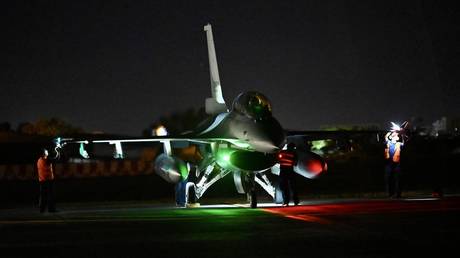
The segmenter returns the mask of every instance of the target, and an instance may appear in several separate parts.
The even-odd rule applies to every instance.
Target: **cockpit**
[[[260,93],[256,92],[244,92],[237,96],[232,105],[232,110],[258,120],[266,118],[272,116],[272,108],[269,100],[265,96]]]

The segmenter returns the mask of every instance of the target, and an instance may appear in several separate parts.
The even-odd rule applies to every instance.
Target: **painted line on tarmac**
[[[274,214],[278,215],[291,219],[320,224],[326,225],[327,224],[332,224],[333,222],[329,220],[316,216],[308,215],[303,214],[297,215],[290,214],[290,210],[289,207],[285,207],[287,208],[277,209],[262,209],[263,211]]]

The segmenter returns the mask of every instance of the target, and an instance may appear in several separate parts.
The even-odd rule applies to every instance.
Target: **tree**
[[[11,124],[8,122],[1,122],[0,125],[0,131],[10,131],[11,129]]]
[[[31,134],[49,136],[54,136],[52,137],[63,135],[69,135],[80,134],[84,132],[83,129],[74,126],[68,123],[61,119],[57,118],[41,118],[34,123],[21,123],[18,128],[18,132],[27,134]]]
[[[17,132],[25,134],[35,134],[34,125],[32,123],[28,122],[23,122],[18,125]]]

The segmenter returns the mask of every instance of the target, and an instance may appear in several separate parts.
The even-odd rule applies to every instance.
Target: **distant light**
[[[313,140],[315,141],[311,141],[313,151],[314,150],[320,150],[325,147],[327,146],[327,140]]]
[[[165,127],[161,125],[159,126],[158,127],[154,129],[154,134],[157,136],[164,136],[168,135],[168,133]]]

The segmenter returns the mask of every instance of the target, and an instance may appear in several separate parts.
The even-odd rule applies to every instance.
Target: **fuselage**
[[[250,98],[256,96],[263,96],[259,93],[253,92],[241,93],[235,100],[231,111],[217,115],[214,119],[213,123],[199,134],[203,138],[215,138],[230,139],[230,142],[243,149],[265,153],[275,153],[285,144],[285,134],[283,128],[276,118],[272,116],[268,100],[264,99],[266,106],[260,107],[260,113],[246,112],[252,108],[250,103],[244,103],[246,98]],[[243,111],[240,110],[243,105]]]

